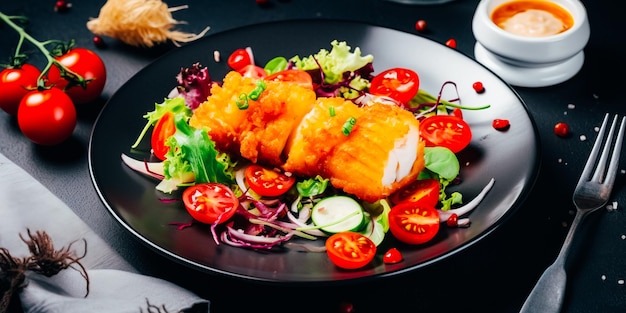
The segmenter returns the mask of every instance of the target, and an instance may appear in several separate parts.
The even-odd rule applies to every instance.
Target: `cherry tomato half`
[[[364,266],[371,262],[376,253],[376,245],[367,237],[361,234],[354,232],[343,232],[334,234],[328,238],[325,243],[327,254],[330,260],[337,266],[346,269],[356,269]]]
[[[69,138],[72,134],[75,128],[77,119],[75,106],[69,96],[61,90],[56,87],[41,91],[35,90],[28,93],[23,97],[20,103],[17,114],[18,125],[23,134],[32,141],[38,144],[47,146],[59,144]]]
[[[279,196],[287,192],[295,183],[295,177],[286,175],[286,174],[266,168],[256,164],[248,166],[245,171],[245,178],[247,183],[254,192],[262,196],[274,197]]]
[[[427,242],[433,238],[437,233],[440,227],[439,212],[433,207],[421,206],[411,202],[403,202],[392,207],[388,215],[389,223],[389,229],[396,239],[408,244],[422,244]]]
[[[170,112],[167,112],[158,120],[153,129],[151,140],[151,145],[154,155],[161,160],[165,160],[165,155],[169,150],[169,146],[166,145],[166,142],[176,131],[175,123],[174,118],[174,114]]]
[[[293,83],[309,89],[313,89],[313,83],[311,75],[305,71],[297,69],[290,69],[288,70],[284,70],[273,74],[266,77],[265,80],[272,81],[277,81]]]
[[[65,54],[55,58],[60,63],[68,69],[81,76],[88,81],[84,89],[83,86],[75,85],[68,88],[69,81],[62,77],[59,69],[55,66],[51,67],[48,73],[48,77],[51,84],[58,88],[62,89],[68,94],[75,104],[84,104],[95,100],[100,96],[104,88],[106,80],[106,70],[105,65],[101,58],[94,52],[85,48],[72,48]]]
[[[381,96],[386,96],[396,100],[404,104],[410,101],[417,93],[419,89],[420,82],[418,74],[410,69],[402,68],[393,68],[382,72],[373,78],[370,85],[370,94]]]
[[[255,79],[262,79],[268,76],[265,70],[261,67],[251,64],[249,64],[237,70],[241,75],[245,77],[249,77]]]
[[[417,180],[402,188],[391,195],[390,198],[391,202],[395,205],[405,201],[409,201],[421,205],[435,208],[439,201],[440,185],[438,179],[427,179]]]
[[[191,186],[184,190],[182,197],[185,207],[190,215],[197,221],[207,224],[222,223],[230,219],[235,213],[239,205],[239,200],[228,186],[218,183],[204,183]]]
[[[462,119],[455,116],[447,115],[435,115],[426,118],[420,122],[420,134],[427,147],[436,146],[442,146],[448,148],[453,152],[456,153],[462,150],[469,145],[472,135],[469,125]]]
[[[234,70],[238,70],[248,65],[252,64],[252,58],[247,50],[243,48],[239,48],[241,49],[236,49],[229,57],[227,61],[228,66],[232,68]]]
[[[0,73],[0,107],[6,112],[11,115],[16,115],[21,99],[31,90],[37,88],[37,82],[40,72],[38,68],[29,64],[24,64],[19,68],[5,68]]]

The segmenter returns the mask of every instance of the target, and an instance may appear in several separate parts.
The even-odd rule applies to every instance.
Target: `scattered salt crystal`
[[[563,114],[566,115],[569,113],[566,111],[565,110]]]
[[[562,158],[560,158],[556,161],[558,161],[558,163],[562,163],[563,162]]]
[[[584,135],[580,135],[580,140],[582,141],[586,141],[586,136]]]
[[[470,164],[469,160],[468,162],[465,163],[466,166],[469,166]]]
[[[600,132],[599,131],[600,128],[596,126],[595,128],[594,126],[594,131],[596,132]]]
[[[596,94],[594,94],[592,95],[594,99],[599,99],[599,96]]]
[[[567,105],[568,109],[574,109],[575,107],[575,105],[570,103],[570,104]]]
[[[213,53],[214,58],[215,62],[220,62],[221,58],[220,52],[216,50]]]
[[[606,275],[602,274],[604,275],[601,275],[601,278],[604,282],[606,279]]]
[[[620,171],[621,174],[625,174],[626,172],[626,170],[622,169]]]
[[[625,280],[624,279],[620,279],[616,282],[620,285],[624,285],[625,284]]]
[[[626,239],[626,235],[622,234],[621,237],[622,240]]]

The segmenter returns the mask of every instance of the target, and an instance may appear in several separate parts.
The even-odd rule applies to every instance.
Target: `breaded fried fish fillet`
[[[207,127],[208,132],[218,149],[231,153],[235,153],[255,163],[261,163],[276,166],[282,165],[281,155],[291,132],[300,122],[304,115],[308,113],[315,102],[316,95],[314,91],[304,87],[272,81],[265,81],[265,89],[256,100],[248,99],[248,108],[241,108],[236,104],[242,95],[249,95],[257,86],[257,80],[242,76],[238,73],[233,71],[226,75],[222,85],[211,88],[212,95],[196,109],[189,123],[194,127]]]
[[[333,186],[364,200],[371,202],[384,198],[409,182],[416,179],[420,171],[424,168],[423,151],[424,145],[419,136],[419,123],[411,113],[397,106],[376,103],[370,106],[362,107],[363,114],[358,118],[347,140],[333,149],[324,162],[323,176],[329,178]]]
[[[319,98],[311,110],[294,130],[285,149],[285,153],[287,157],[283,169],[298,175],[314,177],[314,176],[322,173],[325,159],[332,149],[347,140],[349,137],[342,132],[342,128],[348,119],[353,118],[358,119],[363,112],[357,105],[350,101],[342,98],[337,97],[335,98]]]

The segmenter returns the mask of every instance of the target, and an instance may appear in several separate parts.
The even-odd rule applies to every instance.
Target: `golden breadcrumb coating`
[[[218,150],[236,154],[255,163],[261,163],[276,166],[282,165],[281,155],[291,132],[306,113],[308,113],[315,102],[316,95],[311,89],[278,82],[270,81],[265,82],[266,88],[257,100],[248,99],[248,108],[242,109],[238,107],[237,102],[242,94],[247,95],[257,87],[257,80],[243,76],[235,71],[231,71],[226,76],[221,86],[213,86],[211,90],[211,96],[195,110],[188,124],[197,128],[206,127],[209,135],[216,144]]]
[[[419,123],[411,113],[397,106],[382,104],[375,104],[361,108],[364,114],[359,117],[347,140],[334,148],[324,164],[323,176],[329,178],[333,186],[366,201],[373,202],[386,197],[401,187],[416,179],[420,171],[424,168],[423,151],[424,144],[418,138]],[[398,173],[398,168],[402,166],[398,160],[404,156],[395,153],[405,154],[404,166],[409,166],[402,175]],[[406,142],[413,139],[417,142]],[[415,150],[402,150],[403,148]]]
[[[293,132],[285,151],[287,158],[283,168],[287,171],[292,172],[298,175],[315,177],[314,176],[322,173],[324,160],[332,150],[332,149],[348,139],[348,136],[344,135],[342,131],[342,127],[349,118],[359,118],[363,111],[351,101],[337,97],[335,98],[319,98],[311,110]]]

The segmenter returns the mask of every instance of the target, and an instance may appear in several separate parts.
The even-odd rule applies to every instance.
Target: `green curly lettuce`
[[[295,56],[290,59],[295,65],[298,68],[306,71],[321,68],[324,74],[324,82],[330,84],[341,82],[343,73],[348,72],[357,71],[373,61],[373,55],[369,54],[362,57],[360,48],[356,47],[352,53],[351,48],[345,41],[334,40],[331,42],[332,48],[330,52],[326,49],[322,49],[316,54],[301,58],[299,56]]]
[[[235,163],[232,162],[227,154],[219,152],[215,148],[215,144],[210,138],[205,129],[197,129],[189,125],[183,116],[177,115],[175,119],[176,132],[168,139],[166,143],[170,148],[167,154],[164,163],[164,179],[156,188],[162,191],[166,192],[174,190],[181,180],[180,178],[186,176],[190,172],[194,174],[196,184],[211,182],[216,182],[230,184],[234,182],[234,169]]]

